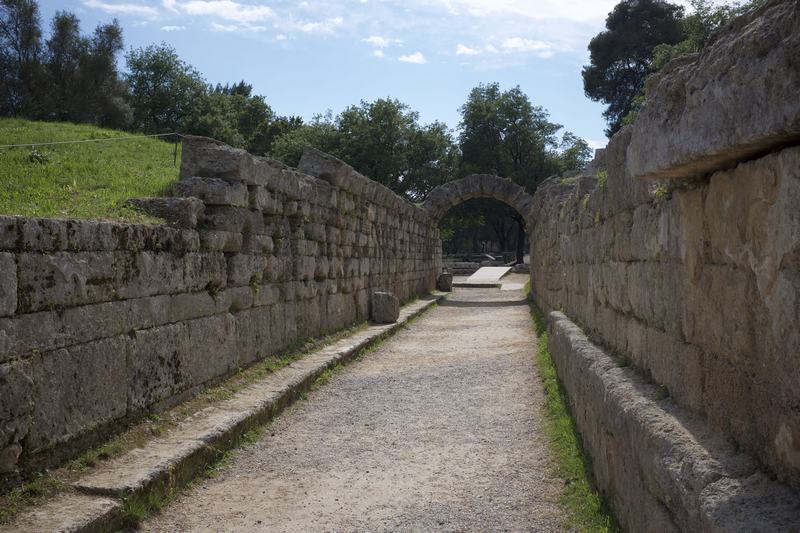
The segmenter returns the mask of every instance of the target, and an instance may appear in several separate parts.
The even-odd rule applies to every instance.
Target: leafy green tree
[[[330,112],[325,115],[316,115],[311,122],[292,129],[277,137],[271,145],[270,155],[288,165],[294,167],[298,165],[304,149],[308,146],[312,146],[327,153],[340,156],[341,136],[333,120],[332,114]]]
[[[767,0],[751,0],[743,2],[735,2],[723,4],[716,4],[710,0],[689,0],[692,7],[692,13],[682,19],[682,28],[683,40],[675,44],[663,43],[654,48],[652,61],[650,67],[651,71],[657,71],[663,68],[671,59],[688,54],[699,52],[707,43],[711,34],[735,18],[748,12],[764,4]]]
[[[608,125],[606,132],[609,137],[621,128],[623,119],[631,110],[634,100],[643,90],[645,79],[650,71],[651,58],[655,47],[663,43],[670,45],[680,42],[683,38],[682,26],[683,8],[662,0],[622,0],[606,18],[606,30],[595,36],[589,44],[590,64],[585,66],[582,72],[585,94],[593,100],[607,104],[604,115]]]
[[[391,99],[379,99],[372,102],[363,101],[358,105],[350,106],[334,118],[331,113],[316,117],[312,123],[293,128],[273,141],[271,152],[273,156],[292,166],[296,166],[305,146],[310,145],[339,157],[363,174],[414,201],[421,201],[433,187],[452,178],[457,166],[458,152],[447,126],[438,122],[423,126],[418,124],[418,114],[399,101]]]
[[[0,114],[14,116],[28,116],[37,112],[40,100],[37,94],[37,82],[40,78],[41,72],[42,35],[39,8],[35,0],[0,0]]]
[[[166,43],[131,50],[126,56],[128,72],[127,79],[130,89],[130,102],[133,109],[133,126],[138,130],[150,133],[158,133],[174,131],[186,132],[187,121],[192,115],[195,106],[202,102],[208,91],[204,80],[195,69],[180,59],[174,49]],[[209,118],[208,122],[212,123],[218,118]]]
[[[558,157],[560,164],[560,172],[576,171],[584,169],[592,158],[593,153],[587,142],[583,139],[568,131],[563,134],[559,147],[559,153]]]
[[[555,150],[558,146],[556,134],[562,126],[550,122],[548,113],[541,107],[533,105],[528,97],[518,87],[502,92],[498,83],[477,85],[470,93],[467,101],[461,108],[462,119],[460,136],[461,162],[460,174],[483,173],[495,174],[512,180],[532,192],[541,180],[559,171],[559,163]]]
[[[562,170],[564,163],[558,150],[560,146],[556,135],[561,126],[549,121],[549,115],[542,107],[534,106],[526,95],[518,87],[502,92],[498,83],[480,84],[472,90],[461,110],[462,117],[460,138],[461,162],[460,175],[475,173],[491,173],[510,179],[532,193],[542,180]],[[498,208],[494,202],[483,200],[473,203],[469,208],[484,220],[486,225],[495,231],[497,241],[501,243],[511,242],[505,235],[510,219],[516,224],[516,236],[514,242],[517,254],[517,262],[521,262],[524,254],[525,222],[512,208]],[[576,136],[568,134],[563,141],[569,147],[573,165],[584,154]]]

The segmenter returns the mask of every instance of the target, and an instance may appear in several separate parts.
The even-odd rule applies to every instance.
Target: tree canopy
[[[624,117],[630,112],[636,97],[642,92],[645,80],[649,72],[653,50],[660,44],[674,45],[683,39],[681,21],[683,17],[683,7],[661,0],[622,0],[606,18],[606,29],[594,37],[589,44],[590,64],[585,66],[582,71],[585,94],[593,100],[605,103],[607,107],[603,114],[608,124],[606,132],[609,137],[621,128]]]

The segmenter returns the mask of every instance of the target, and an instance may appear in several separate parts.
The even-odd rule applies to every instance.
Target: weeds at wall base
[[[540,310],[531,302],[530,313],[538,340],[536,363],[543,384],[545,395],[544,411],[546,416],[545,429],[554,460],[553,475],[565,481],[560,502],[567,515],[567,524],[570,529],[589,532],[620,532],[621,530],[612,512],[605,502],[595,486],[591,460],[584,450],[580,439],[580,435],[570,410],[566,391],[559,381],[554,364],[547,347],[548,336],[545,318]],[[527,294],[530,289],[528,284],[525,289]]]

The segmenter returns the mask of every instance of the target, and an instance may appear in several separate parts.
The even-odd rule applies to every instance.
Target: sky
[[[618,0],[309,0],[297,2],[282,0],[39,0],[45,28],[57,10],[69,10],[80,17],[85,34],[99,24],[117,18],[123,26],[126,48],[164,42],[174,47],[182,59],[196,68],[212,84],[247,80],[279,115],[297,115],[307,119],[330,110],[335,114],[360,101],[388,97],[397,98],[419,113],[422,124],[440,120],[455,130],[460,120],[459,109],[471,89],[480,83],[499,82],[503,90],[519,85],[535,104],[548,110],[551,120],[588,141],[593,148],[605,146],[603,104],[590,101],[582,91],[581,67],[588,62],[587,44],[604,26],[605,17]]]

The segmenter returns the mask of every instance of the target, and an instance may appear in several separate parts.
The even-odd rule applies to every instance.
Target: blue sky
[[[519,85],[535,103],[550,111],[551,120],[589,141],[594,148],[605,145],[603,106],[584,97],[580,69],[589,60],[586,47],[591,37],[603,29],[605,17],[618,0],[309,0],[298,2],[275,0],[39,0],[46,26],[56,10],[70,10],[79,16],[86,34],[97,24],[118,17],[124,29],[127,48],[163,41],[171,45],[211,83],[247,80],[278,114],[302,116],[307,119],[329,109],[336,113],[352,103],[388,96],[400,99],[419,112],[423,124],[439,119],[455,130],[459,121],[458,108],[463,104],[470,89],[481,82],[499,82],[504,89]]]

